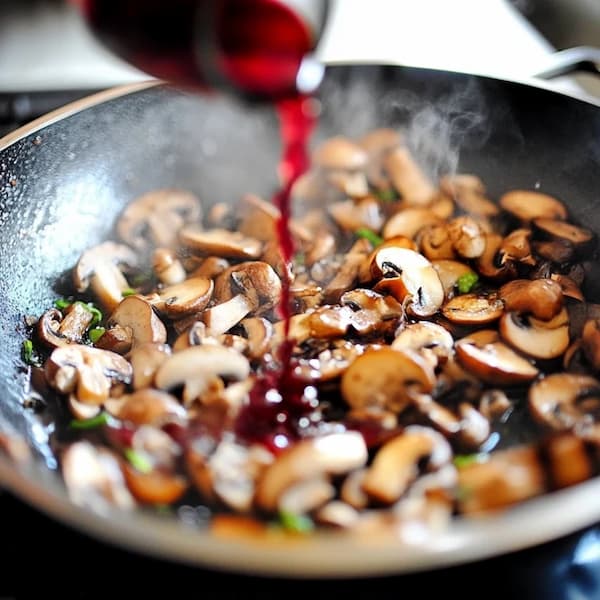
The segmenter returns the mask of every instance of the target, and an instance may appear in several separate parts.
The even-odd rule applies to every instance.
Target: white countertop
[[[330,18],[316,55],[324,61],[374,61],[468,72],[524,81],[541,68],[554,49],[507,0],[331,0]],[[148,78],[145,74],[133,68],[110,54],[90,35],[78,14],[67,6],[52,8],[37,6],[0,19],[0,91],[35,91],[101,88]]]

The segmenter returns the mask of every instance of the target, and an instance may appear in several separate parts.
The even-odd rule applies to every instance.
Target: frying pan
[[[393,536],[364,540],[321,534],[288,542],[217,538],[169,519],[146,514],[85,510],[71,503],[62,484],[49,442],[54,414],[51,406],[37,411],[28,406],[28,373],[19,356],[26,334],[23,315],[40,315],[62,292],[62,283],[82,250],[114,235],[114,222],[126,203],[142,193],[165,185],[193,189],[207,205],[214,202],[236,202],[248,190],[269,198],[277,186],[276,164],[280,149],[277,120],[273,108],[215,95],[196,96],[153,82],[108,90],[45,116],[0,141],[0,431],[25,438],[34,459],[21,465],[0,456],[0,484],[43,513],[96,537],[148,555],[226,570],[278,576],[347,577],[402,573],[455,565],[536,545],[600,521],[600,478],[522,504],[502,513],[452,524],[446,532],[402,542]],[[538,189],[565,200],[573,220],[600,232],[600,105],[531,85],[460,73],[386,65],[328,65],[320,92],[321,118],[311,143],[334,134],[359,135],[372,127],[385,125],[404,129],[411,146],[432,177],[449,170],[479,174],[493,198],[509,188]],[[588,277],[586,296],[600,299],[600,277]]]

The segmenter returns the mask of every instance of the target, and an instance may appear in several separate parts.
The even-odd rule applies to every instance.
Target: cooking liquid
[[[291,191],[295,182],[309,166],[308,142],[315,125],[310,99],[298,92],[296,80],[302,61],[314,46],[314,37],[302,20],[284,4],[273,0],[172,0],[165,11],[165,0],[70,0],[83,11],[94,32],[109,48],[145,72],[178,85],[209,91],[215,88],[233,90],[235,94],[273,103],[279,116],[282,151],[279,167],[281,186],[273,199],[280,212],[277,228],[280,252],[285,265],[290,266],[294,257],[294,242],[289,228]],[[310,415],[318,404],[315,388],[294,376],[292,356],[294,341],[289,338],[289,322],[291,314],[290,273],[284,268],[279,315],[284,322],[285,339],[275,357],[275,366],[267,365],[251,391],[249,404],[243,408],[236,422],[236,432],[242,438],[263,443],[277,452],[299,437],[302,429],[311,423]]]

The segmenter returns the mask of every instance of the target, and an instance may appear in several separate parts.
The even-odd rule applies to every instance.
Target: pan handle
[[[546,65],[544,69],[534,74],[534,77],[547,80],[556,78],[565,75],[573,74],[579,71],[600,75],[600,48],[588,46],[577,46],[558,51],[549,56]]]

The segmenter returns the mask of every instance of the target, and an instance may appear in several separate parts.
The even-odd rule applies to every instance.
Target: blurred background
[[[528,80],[537,73],[547,69],[556,50],[580,46],[600,46],[600,0],[411,0],[330,0],[330,13],[326,29],[317,49],[317,56],[325,61],[366,60],[463,71],[515,80]],[[78,12],[64,0],[1,0],[0,5],[0,135],[64,103],[97,90],[149,77],[111,54],[90,34]],[[579,73],[553,80],[551,85],[563,91],[587,94],[600,98],[600,77]]]

